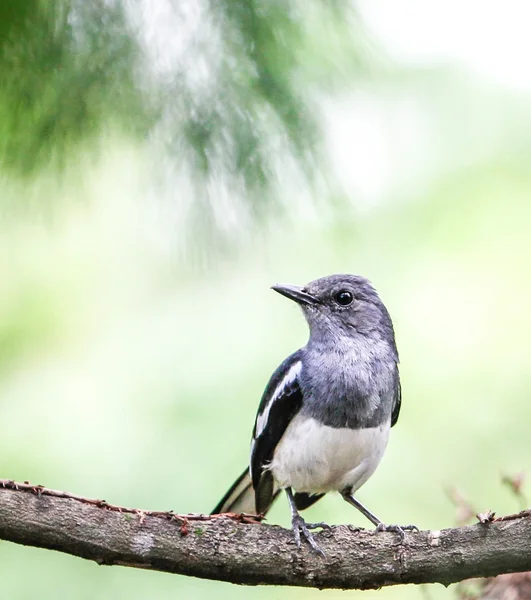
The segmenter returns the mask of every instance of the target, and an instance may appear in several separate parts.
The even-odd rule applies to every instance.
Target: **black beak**
[[[274,285],[271,289],[290,299],[291,299],[300,304],[313,305],[317,304],[318,300],[313,296],[304,291],[302,287],[291,285]]]

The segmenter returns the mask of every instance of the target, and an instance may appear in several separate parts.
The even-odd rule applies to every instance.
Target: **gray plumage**
[[[401,392],[398,368],[398,355],[391,318],[371,283],[363,277],[352,275],[332,275],[314,281],[303,287],[281,285],[273,286],[274,290],[298,303],[302,309],[311,333],[307,344],[284,361],[270,379],[259,406],[254,429],[249,473],[244,471],[213,512],[252,512],[253,504],[255,512],[265,514],[282,488],[286,490],[292,513],[292,524],[296,542],[300,546],[300,534],[305,537],[315,551],[321,552],[298,511],[308,507],[329,491],[339,491],[345,500],[357,508],[380,529],[395,530],[403,536],[403,528],[385,525],[353,497],[353,493],[371,476],[382,458],[387,442],[389,430],[397,421],[401,403]]]
[[[390,417],[393,411],[393,424],[397,421],[400,404],[400,385],[398,369],[398,356],[392,322],[387,310],[369,281],[360,276],[348,275],[332,275],[312,282],[302,289],[317,299],[318,303],[300,304],[310,329],[310,338],[303,352],[303,366],[300,379],[304,400],[301,412],[320,420],[326,425],[333,427],[365,428],[379,425]],[[352,304],[344,307],[334,302],[334,295],[341,291],[350,291],[354,297]]]

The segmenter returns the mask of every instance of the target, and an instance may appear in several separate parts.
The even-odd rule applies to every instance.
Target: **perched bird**
[[[243,472],[216,507],[212,513],[237,512],[265,514],[281,490],[285,490],[290,504],[294,537],[300,548],[301,533],[315,551],[322,554],[309,530],[328,526],[324,523],[308,524],[298,513],[332,491],[338,491],[346,501],[355,507],[381,531],[397,531],[403,537],[405,529],[417,529],[413,526],[385,525],[352,495],[373,475],[383,456],[391,427],[397,422],[401,404],[401,392],[398,365],[399,361],[392,322],[387,310],[369,281],[360,276],[339,274],[318,279],[305,286],[276,285],[271,288],[299,304],[309,325],[310,334],[307,344],[286,359],[273,374],[264,392],[257,413],[252,439],[250,467]]]

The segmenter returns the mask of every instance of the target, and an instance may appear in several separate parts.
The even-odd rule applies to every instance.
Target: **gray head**
[[[367,337],[377,340],[387,340],[396,352],[392,322],[388,312],[371,283],[361,276],[345,274],[337,274],[315,280],[302,287],[290,285],[274,285],[272,289],[297,302],[302,309],[310,328],[310,341],[322,342],[328,340],[332,343],[338,342],[340,338],[351,337]]]

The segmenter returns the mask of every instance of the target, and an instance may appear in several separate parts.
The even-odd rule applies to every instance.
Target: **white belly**
[[[334,428],[322,425],[315,419],[297,415],[289,425],[275,451],[273,459],[269,467],[280,488],[290,487],[299,492],[319,493],[345,489],[351,486],[353,492],[363,485],[373,473],[381,460],[387,444],[390,428],[390,422],[375,428],[356,430],[345,428]]]

